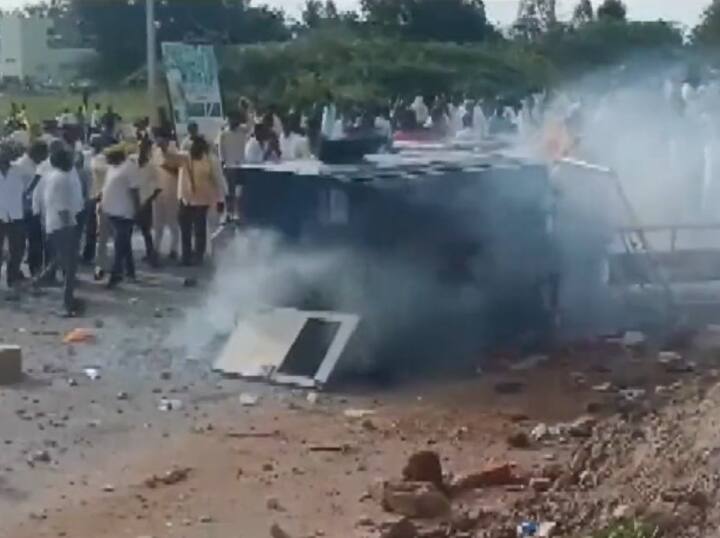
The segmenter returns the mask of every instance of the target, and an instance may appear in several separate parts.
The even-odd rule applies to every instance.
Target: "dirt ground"
[[[212,357],[190,357],[166,337],[202,300],[205,287],[183,288],[181,274],[143,273],[139,282],[110,293],[85,279],[79,292],[89,301],[87,317],[68,321],[51,313],[59,302],[59,292],[0,305],[0,342],[22,345],[26,381],[0,390],[0,538],[70,537],[75,538],[256,538],[268,536],[274,522],[294,537],[381,536],[384,522],[398,519],[365,493],[379,480],[399,478],[408,456],[423,449],[439,453],[447,479],[511,461],[522,474],[540,476],[549,463],[573,470],[579,453],[590,450],[594,484],[588,485],[587,473],[564,485],[558,481],[549,493],[516,486],[485,488],[454,500],[454,505],[496,514],[498,523],[478,524],[463,536],[505,536],[521,520],[561,519],[559,536],[602,526],[621,504],[662,495],[673,470],[663,468],[670,461],[687,469],[690,458],[699,469],[720,449],[714,434],[698,442],[697,430],[687,430],[698,421],[710,429],[717,396],[711,389],[716,360],[713,345],[706,345],[693,372],[667,372],[652,354],[615,347],[566,350],[528,370],[513,370],[501,357],[484,363],[473,378],[407,382],[391,389],[347,388],[348,393],[321,393],[315,403],[308,402],[307,392],[225,379],[211,371]],[[529,433],[538,425],[571,422],[591,411],[595,433],[534,440],[528,447],[512,448],[507,441],[512,433]],[[66,332],[77,327],[90,328],[97,338],[92,342],[70,345],[61,343]],[[190,470],[176,484],[148,486],[147,479],[174,470]],[[648,392],[630,405],[617,403],[621,388],[643,388]],[[713,497],[716,491],[706,475],[692,475],[692,484]],[[162,412],[158,407],[162,397],[181,400],[181,408]],[[372,409],[373,414],[363,419],[346,418],[346,409]],[[242,407],[239,394],[259,395],[256,405]],[[83,369],[98,367],[102,376],[92,381]],[[498,383],[520,382],[513,390],[498,391]],[[607,393],[592,389],[607,381],[614,387]],[[671,446],[676,459],[655,453]],[[642,492],[626,489],[633,483],[644,484]],[[639,433],[645,427],[664,436]],[[573,509],[574,504],[591,506],[593,510]],[[600,457],[589,449],[600,446]]]

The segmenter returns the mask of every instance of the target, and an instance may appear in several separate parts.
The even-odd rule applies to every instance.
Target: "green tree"
[[[571,78],[604,67],[631,61],[634,57],[638,59],[634,68],[625,70],[629,74],[637,73],[648,66],[654,66],[653,57],[664,62],[683,51],[684,36],[681,30],[671,24],[662,21],[648,22],[621,21],[613,19],[601,18],[577,28],[567,26],[559,27],[543,36],[536,44],[536,51],[563,71],[564,76]]]
[[[327,0],[324,2],[321,0],[306,0],[301,16],[302,27],[306,29],[315,29],[323,25],[353,22],[356,18],[357,14],[353,12],[340,12],[334,0]]]
[[[409,39],[421,41],[472,42],[483,41],[498,35],[487,19],[483,0],[362,0],[361,7],[363,14],[370,25],[385,34],[389,33]]]
[[[578,4],[574,8],[572,20],[573,25],[577,27],[587,23],[594,19],[594,10],[592,5],[591,0],[579,0]]]
[[[713,0],[711,4],[704,11],[700,22],[697,27],[693,30],[693,41],[697,44],[705,46],[714,46],[720,44],[720,0]]]
[[[542,34],[550,30],[556,26],[557,22],[555,0],[522,0],[519,6],[517,19],[514,25],[514,32],[516,37],[527,40],[535,40]]]
[[[625,21],[627,16],[627,10],[626,6],[622,0],[604,0],[602,4],[598,7],[597,14],[598,18],[611,19],[621,21]]]
[[[288,34],[283,14],[265,7],[249,7],[245,0],[173,0],[156,4],[156,19],[158,27],[158,42],[190,40],[214,43],[243,43],[286,39]],[[144,30],[145,26],[145,3],[137,0],[62,0],[55,3],[62,4],[62,9],[75,18],[81,33],[94,36],[94,45],[101,58],[100,66],[105,72],[126,73],[144,64],[145,54]]]

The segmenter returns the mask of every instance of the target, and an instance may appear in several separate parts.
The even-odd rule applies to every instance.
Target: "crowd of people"
[[[144,242],[144,262],[155,268],[169,263],[191,266],[202,265],[208,250],[208,233],[223,220],[240,219],[243,169],[270,161],[310,159],[319,154],[318,146],[324,141],[369,136],[392,141],[438,139],[473,142],[501,132],[524,133],[541,125],[548,100],[540,93],[512,106],[505,103],[441,97],[400,100],[382,107],[341,108],[329,93],[324,101],[305,114],[292,110],[282,112],[272,105],[260,112],[245,98],[227,116],[225,126],[212,142],[204,137],[198,125],[189,122],[186,135],[179,141],[166,112],[160,109],[153,128],[147,117],[134,123],[130,130],[111,106],[95,104],[90,115],[85,101],[75,113],[67,107],[56,118],[44,122],[41,132],[32,132],[25,105],[12,105],[6,124],[6,136],[0,146],[0,252],[7,250],[5,275],[11,298],[19,296],[26,282],[35,290],[59,284],[60,271],[64,280],[64,315],[77,315],[85,306],[75,296],[76,269],[81,264],[91,267],[94,278],[112,288],[137,276],[132,240],[136,229]]]
[[[194,122],[187,125],[187,135],[178,143],[173,124],[162,109],[153,128],[147,118],[135,122],[131,131],[112,107],[95,104],[91,111],[86,99],[74,112],[69,106],[43,123],[39,133],[33,131],[26,106],[13,103],[5,124],[6,135],[0,147],[0,252],[7,250],[5,275],[11,298],[19,298],[25,282],[34,290],[62,284],[64,288],[64,315],[77,315],[85,306],[74,295],[78,265],[92,266],[94,278],[113,289],[124,280],[137,278],[132,242],[135,230],[139,231],[145,246],[144,261],[154,268],[169,262],[189,266],[202,265],[208,249],[208,229],[219,224],[221,218],[232,220],[240,216],[239,201],[242,188],[243,166],[273,161],[307,159],[317,154],[320,141],[357,136],[374,136],[391,140],[413,132],[455,137],[485,136],[490,122],[481,104],[463,100],[456,105],[437,98],[429,108],[421,96],[409,103],[398,102],[394,106],[339,110],[330,94],[322,105],[315,108],[313,114],[301,114],[292,110],[282,113],[272,105],[260,114],[246,98],[239,101],[216,140],[208,141]]]

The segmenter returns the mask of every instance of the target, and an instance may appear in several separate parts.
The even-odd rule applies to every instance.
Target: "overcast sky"
[[[629,16],[634,19],[649,20],[663,19],[681,22],[688,25],[696,24],[705,6],[709,5],[710,0],[625,0],[629,10]],[[514,18],[517,10],[518,0],[485,0],[489,17],[504,24],[511,22]],[[290,14],[297,15],[301,6],[305,4],[303,0],[265,0],[265,3],[278,7],[285,8]],[[559,17],[567,17],[571,12],[573,6],[578,0],[557,0]],[[27,3],[29,0],[0,0],[0,7],[8,9]],[[337,4],[343,8],[356,8],[360,0],[336,0]],[[262,0],[253,0],[257,4],[262,3]],[[601,0],[594,0],[595,5]]]
[[[681,22],[690,25],[696,24],[704,8],[710,4],[711,0],[625,0],[631,18],[645,20],[652,20],[663,19]],[[485,0],[488,14],[491,19],[505,23],[513,21],[517,12],[518,0]],[[289,11],[297,13],[300,7],[304,4],[304,0],[268,0],[271,5],[283,7]],[[558,16],[568,18],[577,0],[557,0],[558,6]],[[336,3],[344,8],[350,8],[357,7],[359,0],[336,0]],[[599,4],[601,0],[593,0],[594,5]]]

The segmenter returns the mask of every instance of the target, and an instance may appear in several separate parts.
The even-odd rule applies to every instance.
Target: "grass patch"
[[[0,94],[0,118],[6,118],[10,111],[11,103],[23,104],[27,106],[30,123],[40,123],[44,120],[54,118],[67,107],[74,111],[82,104],[82,94],[61,93],[46,95],[31,94],[20,92],[8,92]],[[142,89],[121,89],[112,91],[106,90],[99,91],[90,95],[90,106],[94,107],[94,103],[99,103],[104,107],[111,105],[126,120],[132,121],[149,114],[146,92]]]

